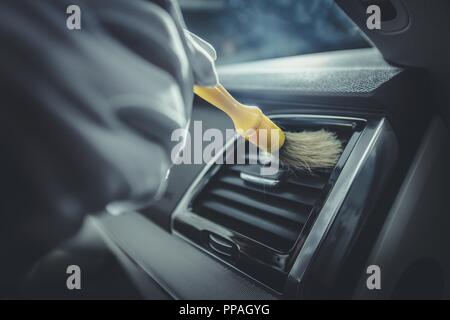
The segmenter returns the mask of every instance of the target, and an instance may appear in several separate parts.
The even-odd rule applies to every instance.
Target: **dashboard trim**
[[[389,125],[385,118],[381,118],[377,123],[369,120],[367,125],[359,140],[358,145],[355,147],[323,206],[321,211],[314,224],[291,269],[285,290],[285,294],[290,296],[297,297],[300,284],[303,280],[307,271],[311,264],[314,257],[318,251],[341,208],[357,175],[363,168],[370,154],[374,149],[377,142],[382,132]],[[357,150],[362,147],[363,150]]]

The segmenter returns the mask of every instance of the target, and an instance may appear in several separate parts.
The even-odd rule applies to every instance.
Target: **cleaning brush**
[[[221,85],[213,87],[204,87],[194,86],[194,93],[226,113],[232,120],[236,129],[237,133],[267,152],[272,153],[279,151],[279,157],[281,164],[290,170],[297,171],[299,170],[311,172],[317,169],[328,169],[334,167],[342,151],[342,144],[335,134],[326,130],[293,132],[285,132],[272,121],[257,107],[244,105],[235,100],[227,90]],[[259,132],[263,129],[267,135],[267,139],[260,139]]]

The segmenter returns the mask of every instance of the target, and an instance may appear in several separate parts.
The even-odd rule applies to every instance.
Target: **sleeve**
[[[18,216],[24,216],[22,230],[51,230],[44,237],[58,239],[57,232],[67,232],[88,213],[101,211],[109,204],[120,204],[125,211],[150,202],[164,191],[165,180],[172,164],[170,155],[173,145],[171,135],[174,130],[187,127],[190,121],[194,83],[213,86],[217,81],[214,65],[215,53],[211,46],[185,30],[179,9],[174,1],[116,0],[1,0],[0,5],[0,40],[3,45],[0,55],[0,80],[2,103],[0,110],[0,153],[6,156],[2,159],[1,174],[5,178],[2,182],[10,195],[19,195],[28,202],[19,202],[8,196],[3,208],[4,228],[9,228]],[[81,10],[81,30],[67,30],[66,25],[66,7],[77,4]],[[20,234],[11,232],[4,233],[19,238]],[[44,229],[35,229],[36,225],[45,225]]]

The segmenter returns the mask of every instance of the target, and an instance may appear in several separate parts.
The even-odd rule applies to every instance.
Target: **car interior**
[[[90,214],[78,233],[35,262],[33,267],[7,297],[25,299],[229,299],[236,300],[347,299],[445,299],[450,297],[450,206],[446,198],[450,189],[450,40],[450,2],[442,0],[362,0],[310,1],[179,1],[187,27],[213,44],[218,52],[218,71],[221,83],[242,103],[259,106],[279,127],[293,131],[325,129],[334,132],[344,147],[335,168],[294,174],[286,169],[268,177],[259,174],[262,163],[220,164],[215,162],[173,165],[168,176],[166,190],[161,197],[142,209],[125,212],[110,206],[103,211]],[[196,96],[193,104],[191,132],[196,121],[202,121],[203,128],[232,129],[234,123],[223,113]],[[67,277],[65,265],[78,264],[83,272],[83,290],[67,290],[61,285]],[[366,8],[370,3],[381,7],[381,29],[368,29]],[[381,270],[382,290],[371,290],[366,283],[373,265]],[[226,159],[246,140],[233,137],[215,157]],[[240,18],[243,13],[253,12],[254,20]],[[250,31],[230,40],[237,29]],[[308,41],[319,45],[308,47]],[[259,39],[258,32],[268,37]]]

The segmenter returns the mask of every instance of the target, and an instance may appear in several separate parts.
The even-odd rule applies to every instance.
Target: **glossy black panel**
[[[361,227],[371,213],[390,176],[397,160],[398,152],[397,138],[388,122],[384,118],[380,121],[368,121],[366,127],[336,182],[323,209],[290,272],[285,292],[286,296],[309,298],[318,296],[323,297],[329,295],[335,288],[338,275],[344,271],[343,266],[359,235]]]

